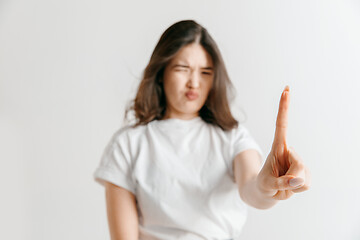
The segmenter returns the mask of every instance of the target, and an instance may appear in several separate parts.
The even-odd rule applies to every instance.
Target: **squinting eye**
[[[201,72],[206,75],[211,75],[213,73],[209,72]]]
[[[185,72],[189,70],[186,68],[175,68],[175,71],[178,71]]]

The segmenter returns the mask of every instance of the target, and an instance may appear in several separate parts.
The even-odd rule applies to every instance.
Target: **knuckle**
[[[307,184],[303,186],[303,189],[306,191],[310,189],[310,185]]]
[[[281,190],[286,188],[287,186],[287,184],[286,184],[284,179],[280,177],[281,178],[276,179],[276,181],[274,181],[273,185],[274,189]]]
[[[306,191],[310,189],[310,186],[308,185],[303,185],[301,188],[297,189],[295,189],[291,190],[295,193],[300,193]]]
[[[291,168],[298,173],[306,173],[306,169],[305,165],[301,162],[292,162],[291,164]]]
[[[274,189],[279,189],[280,188],[280,184],[279,181],[276,181],[273,183],[274,187],[273,185]]]
[[[304,163],[303,163],[299,161],[298,161],[296,162],[295,163],[297,168],[301,170],[305,170],[305,166]]]
[[[276,179],[270,183],[269,186],[271,188],[275,190],[278,190],[280,186],[279,183],[278,179]]]

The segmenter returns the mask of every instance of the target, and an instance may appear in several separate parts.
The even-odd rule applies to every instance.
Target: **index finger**
[[[276,147],[277,145],[286,143],[286,138],[288,123],[288,113],[290,100],[290,96],[289,92],[290,90],[288,84],[283,91],[282,95],[280,100],[278,113],[276,123],[275,137],[274,138],[273,147]]]

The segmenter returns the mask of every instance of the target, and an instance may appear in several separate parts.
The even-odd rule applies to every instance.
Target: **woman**
[[[215,42],[204,28],[196,22],[189,20],[175,23],[164,32],[154,50],[149,63],[146,68],[132,107],[137,121],[133,126],[125,126],[115,133],[104,152],[101,162],[94,175],[95,179],[106,187],[107,212],[111,239],[145,239],[231,239],[239,236],[246,219],[246,204],[259,209],[270,208],[280,200],[288,199],[295,193],[307,190],[310,184],[310,176],[300,157],[286,144],[287,115],[289,103],[289,87],[285,88],[281,97],[274,141],[270,153],[261,169],[262,151],[245,127],[239,124],[231,114],[228,101],[228,92],[231,85],[224,63]]]

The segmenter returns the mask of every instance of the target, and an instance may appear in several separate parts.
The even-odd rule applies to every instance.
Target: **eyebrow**
[[[188,65],[180,64],[176,64],[172,67],[174,68],[177,67],[190,68]],[[203,67],[200,69],[209,70],[213,70],[214,68],[209,66],[207,67]]]

